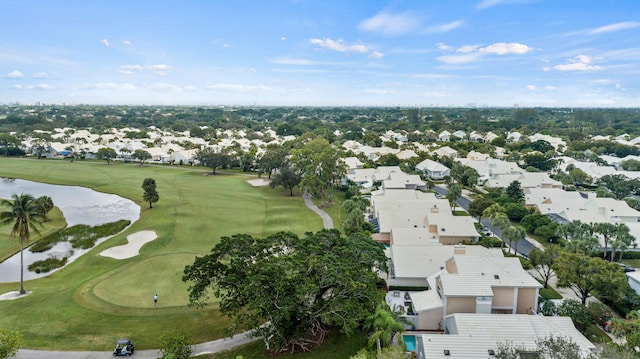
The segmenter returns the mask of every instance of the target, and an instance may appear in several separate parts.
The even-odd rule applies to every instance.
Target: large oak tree
[[[376,287],[379,281],[377,270],[386,271],[386,260],[382,245],[373,241],[366,235],[356,234],[346,237],[336,230],[323,230],[316,233],[308,233],[301,238],[290,232],[282,232],[263,238],[257,238],[245,233],[223,238],[208,255],[196,258],[195,262],[184,269],[183,281],[190,283],[189,296],[191,305],[204,305],[211,293],[219,299],[221,312],[234,319],[236,324],[253,328],[254,335],[263,338],[270,350],[292,349],[298,346],[305,347],[319,343],[329,327],[339,328],[344,334],[349,334],[363,325],[366,319],[374,313],[385,293]]]

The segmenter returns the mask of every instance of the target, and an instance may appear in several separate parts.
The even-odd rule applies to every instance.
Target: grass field
[[[32,233],[28,246],[39,239],[66,227],[66,222],[60,210],[56,207],[49,212],[47,220],[38,227],[40,234]],[[8,223],[0,226],[0,263],[20,251],[20,245],[17,237],[11,237],[10,234],[13,223]]]
[[[299,196],[289,197],[286,189],[250,186],[245,180],[253,178],[242,174],[209,176],[209,170],[175,166],[141,166],[118,163],[107,165],[103,162],[18,159],[4,159],[0,160],[0,176],[12,177],[57,184],[85,186],[101,192],[117,194],[137,202],[141,207],[141,218],[122,233],[101,244],[65,268],[47,277],[25,283],[25,288],[34,292],[25,298],[0,302],[0,327],[21,331],[27,348],[66,350],[110,350],[115,339],[126,337],[134,340],[138,349],[158,348],[160,335],[184,332],[196,343],[223,337],[229,321],[219,315],[213,297],[210,305],[202,309],[187,307],[187,285],[180,280],[184,266],[193,262],[195,256],[205,254],[224,236],[242,233],[264,236],[284,229],[300,234],[321,229],[322,221],[316,214],[307,209]],[[126,243],[126,236],[141,230],[156,230],[158,238],[144,246],[138,256],[123,261],[99,256],[103,249]],[[155,178],[160,199],[151,210],[142,200],[142,180],[148,177]],[[18,283],[0,284],[0,293],[18,290]],[[153,307],[153,293],[159,294],[158,308]]]

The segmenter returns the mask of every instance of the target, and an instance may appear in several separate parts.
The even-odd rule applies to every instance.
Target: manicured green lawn
[[[107,193],[115,193],[141,204],[141,218],[122,233],[101,244],[65,268],[45,278],[26,282],[25,288],[34,292],[25,298],[9,301],[0,301],[0,327],[21,331],[27,348],[66,350],[110,350],[115,340],[124,336],[134,340],[138,349],[158,348],[160,335],[185,331],[192,341],[197,343],[222,337],[229,321],[217,312],[215,298],[211,298],[211,305],[204,308],[187,307],[187,285],[180,280],[184,266],[193,262],[195,256],[205,255],[222,237],[244,232],[261,237],[284,229],[300,234],[321,229],[322,221],[316,214],[306,208],[300,196],[288,197],[284,191],[267,187],[252,187],[246,181],[252,178],[245,175],[208,175],[211,170],[176,166],[141,166],[119,163],[107,165],[103,162],[20,159],[2,159],[0,163],[0,176],[20,178],[50,183],[83,186]],[[141,230],[154,230],[159,235],[157,239],[145,245],[138,256],[123,260],[102,257],[98,253],[107,248],[126,243],[126,236]],[[156,179],[160,200],[150,209],[142,200],[142,180],[148,177]],[[0,293],[18,290],[18,283],[0,284]],[[157,292],[159,296],[158,308],[153,307],[153,296]]]
[[[640,268],[640,259],[623,259],[622,262],[623,263],[635,268]]]

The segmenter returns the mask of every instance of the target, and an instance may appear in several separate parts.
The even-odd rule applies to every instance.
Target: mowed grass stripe
[[[137,202],[142,207],[141,218],[122,233],[101,244],[65,268],[45,278],[27,282],[25,287],[34,293],[18,300],[0,302],[0,327],[22,331],[27,348],[67,350],[110,350],[117,337],[129,337],[136,341],[136,348],[158,348],[160,335],[183,331],[196,343],[223,337],[229,324],[228,319],[221,317],[212,298],[211,305],[201,309],[185,306],[186,286],[178,280],[185,266],[197,255],[206,255],[222,236],[244,233],[261,236],[285,230],[300,234],[321,229],[321,220],[304,206],[301,196],[291,198],[278,189],[251,186],[245,182],[253,177],[241,175],[209,175],[206,169],[189,167],[147,166],[117,163],[107,166],[105,162],[20,159],[0,158],[0,176],[20,178],[48,183],[84,186],[103,192],[117,194]],[[127,260],[116,260],[99,256],[103,249],[126,243],[126,236],[141,230],[156,230],[158,238],[142,247],[140,255]],[[160,199],[151,210],[142,200],[142,180],[148,177],[156,179]],[[17,290],[17,283],[0,284],[0,293]],[[147,308],[145,303],[151,303],[156,290],[160,297],[159,308]]]

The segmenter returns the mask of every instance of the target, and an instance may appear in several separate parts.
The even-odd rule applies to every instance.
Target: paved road
[[[20,359],[49,359],[54,358],[77,359],[94,359],[112,357],[112,351],[43,351],[37,350],[21,349],[15,358]],[[255,338],[250,338],[247,332],[232,336],[234,338],[225,338],[201,344],[197,344],[193,346],[193,355],[197,355],[214,353],[230,349],[253,341]],[[160,357],[160,350],[136,350],[131,358],[144,359],[155,359]]]
[[[322,210],[314,204],[310,197],[311,196],[304,194],[306,195],[303,195],[305,205],[316,213],[322,218],[324,227],[326,229],[330,229],[334,228],[333,222],[331,217],[324,211]]]
[[[536,246],[537,242],[533,239],[526,237],[526,238],[518,242],[517,248],[517,252],[522,255],[527,256],[532,249]],[[491,224],[490,220],[486,219],[481,219],[481,223],[486,227],[498,238],[502,240],[501,232],[499,228],[495,227]],[[471,200],[468,197],[462,196],[456,202],[457,205],[468,211]],[[445,187],[439,186],[435,186],[434,191],[441,194],[445,195],[449,192]]]

